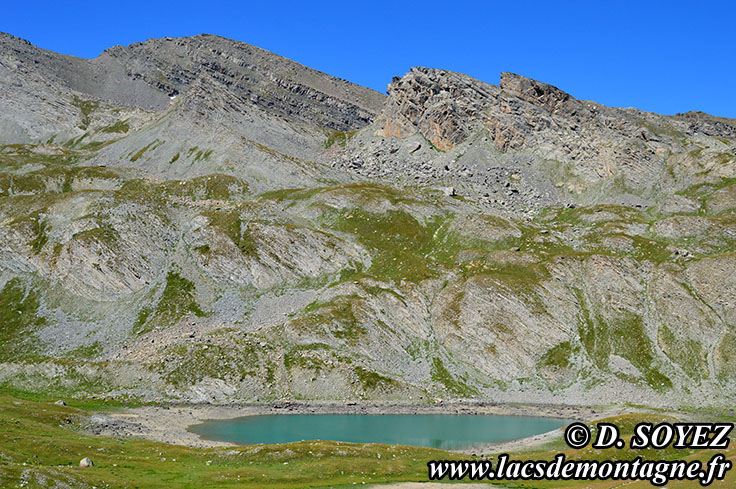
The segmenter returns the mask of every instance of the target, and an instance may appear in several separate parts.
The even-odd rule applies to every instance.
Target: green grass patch
[[[100,243],[111,249],[114,249],[119,240],[119,236],[116,230],[99,217],[98,221],[98,227],[73,234],[73,239],[83,241],[90,241]]]
[[[668,136],[678,141],[684,140],[685,136],[682,132],[676,129],[669,124],[662,122],[658,124],[645,120],[638,120],[637,122],[640,126],[645,128],[649,130],[653,133],[661,136],[663,135]]]
[[[312,370],[318,372],[324,370],[329,370],[327,364],[319,357],[313,353],[320,351],[331,352],[332,348],[324,343],[312,343],[303,345],[296,345],[290,348],[284,355],[284,365],[288,371],[295,368],[299,368],[307,370]]]
[[[106,133],[127,133],[130,129],[126,119],[125,121],[118,121],[112,124],[101,129],[100,131]]]
[[[662,324],[659,328],[658,342],[664,352],[672,361],[680,366],[691,379],[698,381],[709,376],[707,354],[701,343],[690,339],[678,339],[673,331],[666,325]]]
[[[209,245],[210,244],[205,244],[198,246],[194,247],[194,250],[203,255],[208,255],[211,253],[211,249]]]
[[[644,382],[654,389],[660,391],[671,389],[672,383],[657,367],[655,359],[654,346],[645,330],[643,317],[626,311],[617,311],[610,317],[605,317],[599,313],[587,311],[587,307],[583,305],[584,320],[579,326],[579,336],[591,360],[601,369],[605,371],[609,370],[608,364],[610,355],[615,354],[627,360],[642,373]],[[627,377],[626,380],[632,381],[636,380]]]
[[[202,161],[209,159],[209,158],[213,152],[212,148],[204,151],[201,150],[197,151],[196,156],[195,154],[194,160],[195,162]]]
[[[49,227],[45,219],[41,218],[38,212],[32,220],[32,229],[34,237],[29,243],[34,254],[39,254],[43,248],[48,242],[49,239],[48,235]]]
[[[145,152],[158,143],[158,139],[152,141],[147,145],[142,148],[135,153],[130,159],[131,162],[135,162],[143,156]]]
[[[91,121],[89,116],[99,108],[99,102],[91,100],[85,100],[80,98],[75,95],[73,99],[73,104],[80,110],[81,114],[81,129],[86,129],[89,125]]]
[[[265,192],[259,196],[259,200],[274,200],[278,201],[289,200],[293,201],[306,200],[323,191],[324,189],[320,187],[308,189],[293,188],[295,189],[282,189]]]
[[[231,240],[245,256],[254,257],[258,257],[258,247],[253,235],[251,233],[248,225],[243,225],[238,211],[224,211],[208,210],[203,213],[208,217],[211,226],[217,229]]]
[[[362,385],[366,390],[389,389],[398,386],[398,382],[394,379],[382,375],[359,366],[354,368],[355,373]]]
[[[102,353],[103,349],[102,345],[98,342],[93,342],[95,343],[80,346],[66,353],[65,357],[72,359],[76,359],[87,360],[94,358],[98,356]]]
[[[234,200],[242,197],[247,192],[248,186],[247,182],[233,176],[217,173],[185,180],[172,180],[161,184],[161,190],[168,195],[172,195],[189,198],[193,200]]]
[[[556,367],[566,369],[570,367],[571,358],[576,350],[569,341],[558,344],[547,351],[538,362],[538,366],[543,367]]]
[[[167,326],[172,325],[187,314],[193,314],[198,317],[205,317],[204,313],[196,301],[195,295],[196,291],[194,284],[174,271],[169,271],[163,292],[155,308],[143,308],[139,313],[134,329],[135,333],[142,334],[151,330],[156,326]]]
[[[469,398],[478,395],[478,391],[465,383],[464,379],[455,377],[449,372],[440,358],[435,357],[432,361],[432,365],[430,371],[432,381],[440,383],[451,393]]]
[[[358,344],[367,334],[366,328],[361,326],[355,313],[361,306],[361,298],[355,295],[337,296],[328,302],[314,302],[306,307],[301,317],[295,319],[292,323],[294,327],[303,329],[315,334],[321,330],[352,345]]]
[[[93,166],[49,165],[45,168],[26,173],[16,174],[0,173],[0,196],[12,194],[45,194],[69,192],[73,191],[73,182],[81,180],[119,180],[118,174],[103,167]]]
[[[358,132],[357,130],[349,131],[337,131],[335,130],[328,133],[328,137],[324,143],[324,148],[329,148],[336,144],[342,147],[344,147],[351,138]]]
[[[237,383],[248,377],[257,377],[260,372],[260,361],[256,345],[249,341],[231,338],[227,346],[223,345],[204,343],[184,344],[168,347],[161,352],[164,357],[164,362],[156,364],[153,368],[163,374],[164,378],[171,384],[179,388],[183,388],[193,385],[206,378],[221,379],[227,382]]]
[[[354,234],[362,244],[374,250],[373,261],[367,274],[377,277],[415,282],[436,276],[437,272],[426,256],[431,251],[433,242],[432,231],[421,225],[414,217],[403,211],[388,211],[382,214],[372,213],[359,209],[343,210],[331,225],[337,230]]]
[[[38,346],[38,342],[32,332],[46,324],[46,320],[38,315],[40,304],[40,295],[38,291],[23,284],[19,278],[14,278],[6,282],[0,294],[0,358],[4,361],[14,361],[34,356],[33,353]]]

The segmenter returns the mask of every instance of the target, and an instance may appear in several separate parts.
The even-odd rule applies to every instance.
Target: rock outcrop
[[[696,183],[709,183],[722,178],[734,178],[734,165],[723,165],[734,159],[732,141],[736,123],[730,120],[695,114],[661,116],[632,109],[609,108],[593,102],[581,101],[555,87],[511,73],[502,73],[499,87],[460,74],[436,69],[414,68],[402,78],[395,78],[388,88],[389,97],[382,113],[370,129],[353,138],[344,153],[332,165],[372,177],[404,176],[428,185],[453,184],[493,208],[507,210],[528,210],[555,204],[603,202],[630,205],[650,206]],[[509,174],[515,175],[520,188],[508,190]],[[423,149],[415,149],[422,140],[428,141]]]

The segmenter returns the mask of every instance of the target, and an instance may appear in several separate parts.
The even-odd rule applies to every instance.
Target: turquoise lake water
[[[205,439],[245,445],[250,444],[273,444],[315,439],[365,443],[402,444],[447,449],[461,449],[488,443],[494,443],[527,437],[547,432],[567,425],[569,421],[560,419],[514,416],[465,415],[272,415],[250,416],[225,420],[214,420],[191,426],[189,430]]]

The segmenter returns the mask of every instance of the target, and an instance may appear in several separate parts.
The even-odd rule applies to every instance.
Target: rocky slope
[[[46,52],[10,35],[0,35],[0,188],[0,382],[11,386],[84,395],[206,401],[369,398],[426,401],[447,397],[591,404],[622,402],[677,406],[730,405],[735,395],[736,302],[736,121],[695,113],[665,116],[580,101],[552,86],[504,72],[499,87],[446,71],[418,68],[389,84],[388,97],[325,75],[254,47],[212,36],[156,40],[110,49],[91,61]]]
[[[384,95],[329,76],[252,46],[209,35],[178,39],[166,38],[109,49],[95,59],[85,60],[44,51],[8,34],[0,34],[0,109],[4,115],[0,124],[0,143],[57,142],[69,147],[98,150],[91,163],[134,167],[161,178],[198,176],[220,171],[247,177],[253,186],[262,190],[318,182],[326,178],[339,178],[339,174],[324,166],[321,154],[328,137],[368,124],[380,110]]]
[[[440,181],[458,188],[496,211],[533,212],[545,206],[573,203],[607,203],[646,207],[663,205],[667,199],[695,184],[719,183],[723,178],[733,178],[734,139],[736,135],[733,121],[698,113],[663,116],[631,109],[609,108],[593,102],[581,101],[552,86],[509,73],[502,73],[499,87],[484,83],[461,74],[425,68],[415,68],[403,78],[396,78],[389,86],[389,97],[381,115],[333,164],[372,177],[397,176],[424,184]]]

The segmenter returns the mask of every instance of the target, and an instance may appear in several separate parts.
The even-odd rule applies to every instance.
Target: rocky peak
[[[234,95],[272,112],[278,112],[281,116],[337,130],[352,130],[370,123],[379,112],[385,97],[378,92],[330,76],[254,46],[213,35],[203,34],[193,37],[152,39],[145,42],[111,48],[105,51],[95,62],[104,65],[123,65],[129,77],[143,80],[152,87],[171,96],[184,94],[197,85],[195,81],[202,77],[216,82]]]
[[[12,35],[4,32],[0,32],[0,44],[19,44],[29,46],[32,44],[26,40]]]
[[[395,78],[388,88],[389,101],[384,110],[384,132],[387,136],[406,137],[419,131],[440,150],[448,150],[465,141],[470,134],[484,126],[490,130],[499,150],[520,149],[526,145],[520,134],[521,126],[529,126],[538,130],[553,125],[550,116],[572,117],[576,123],[589,119],[592,113],[579,101],[556,87],[511,73],[505,72],[501,74],[500,87],[485,83],[462,74],[427,68],[413,68],[402,78]]]
[[[419,131],[439,150],[448,150],[464,141],[472,131],[473,127],[486,99],[493,96],[498,92],[498,88],[462,74],[441,70],[418,67],[413,69],[402,78],[396,79],[388,86],[389,100],[384,108],[383,117],[383,130],[386,136],[407,137]]]
[[[671,116],[663,116],[630,108],[622,109],[580,100],[554,86],[507,72],[501,74],[499,86],[491,85],[462,74],[427,68],[413,68],[405,76],[394,79],[388,87],[388,99],[372,133],[383,138],[367,151],[355,143],[350,160],[369,160],[368,168],[395,169],[421,179],[430,174],[446,180],[458,175],[455,185],[477,182],[479,194],[491,197],[499,180],[493,170],[529,158],[529,181],[549,179],[549,184],[562,191],[563,200],[569,197],[616,202],[643,202],[666,188],[682,189],[707,176],[696,169],[705,167],[723,177],[736,175],[734,168],[720,162],[730,162],[736,152],[732,142],[736,134],[736,123],[732,120],[694,113]],[[398,147],[416,148],[421,139],[403,145],[395,139],[407,139],[416,135],[423,137],[444,154],[430,153],[425,156],[433,161],[428,170],[414,149],[408,150],[413,159],[402,155]],[[546,183],[531,194],[543,195]]]
[[[531,79],[513,73],[503,72],[500,79],[500,87],[508,94],[538,106],[543,107],[553,113],[563,109],[569,112],[572,106],[578,106],[581,104],[570,95],[554,86]]]
[[[736,119],[732,119],[714,116],[698,111],[693,111],[685,113],[678,113],[675,117],[685,120],[689,123],[689,131],[694,133],[701,132],[709,136],[725,138],[731,139],[736,138]]]

